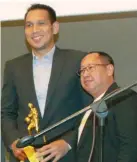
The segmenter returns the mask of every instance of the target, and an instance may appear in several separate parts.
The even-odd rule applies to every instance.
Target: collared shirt
[[[38,57],[34,55],[34,52],[33,55],[33,74],[35,89],[38,102],[40,109],[41,115],[43,118],[45,107],[46,101],[48,89],[49,81],[51,74],[52,65],[54,52],[55,52],[55,45],[44,57],[39,59]]]
[[[78,131],[78,142],[77,142],[78,144],[82,133],[87,120],[90,115],[92,111],[92,109],[91,109],[87,111],[83,117],[80,124]],[[105,92],[102,94],[93,101],[94,102],[95,102],[99,100],[104,96]],[[88,106],[87,105],[87,107],[88,107]]]

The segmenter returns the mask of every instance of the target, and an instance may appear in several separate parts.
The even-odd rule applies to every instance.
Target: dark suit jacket
[[[88,104],[91,99],[82,89],[80,83],[79,78],[76,74],[80,64],[81,59],[86,55],[82,52],[73,50],[62,50],[56,47],[55,53],[53,58],[53,62],[51,74],[48,91],[44,115],[43,119],[40,115],[40,111],[35,91],[33,77],[32,58],[33,60],[32,54],[27,54],[7,62],[4,75],[4,83],[2,91],[2,135],[4,142],[7,148],[15,140],[28,134],[27,130],[27,126],[24,121],[24,118],[28,115],[29,111],[28,104],[30,101],[36,107],[39,113],[39,119],[40,119],[39,123],[40,131],[54,124],[64,118],[83,108],[85,106],[84,102]],[[64,133],[72,129],[76,123],[76,119],[70,121],[63,125],[51,131],[46,134],[47,143],[59,138],[64,135]],[[43,145],[43,141],[42,137],[33,142],[36,147]]]
[[[106,119],[105,127],[104,132],[105,130],[104,141],[104,146],[103,150],[104,156],[104,162],[137,162],[137,93],[131,90],[128,90],[124,92],[117,96],[112,99],[108,100],[107,104],[108,110],[109,108],[109,113]],[[87,121],[85,126],[80,140],[78,145],[77,152],[77,162],[88,162],[88,160],[91,148],[92,142],[92,123],[93,119],[89,118]],[[99,154],[100,156],[99,149],[99,127],[97,124],[97,120],[96,123],[96,140],[93,154],[92,158],[92,162],[99,162],[98,160]],[[107,94],[118,88],[117,84],[115,82],[108,90],[106,93]]]

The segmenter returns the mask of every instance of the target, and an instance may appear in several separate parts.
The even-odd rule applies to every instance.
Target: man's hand
[[[19,140],[17,140],[13,142],[11,146],[12,150],[13,153],[16,158],[23,161],[27,158],[26,154],[24,152],[23,148],[17,148],[16,145],[18,141]]]
[[[63,140],[58,140],[56,141],[55,141],[47,145],[46,145],[39,149],[37,149],[37,155],[36,155],[40,162],[47,162],[52,159],[52,162],[56,162],[64,156],[70,149],[69,145]],[[43,159],[41,158],[44,157]]]

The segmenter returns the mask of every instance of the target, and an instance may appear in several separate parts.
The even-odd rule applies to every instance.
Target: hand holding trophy
[[[30,109],[30,111],[28,115],[25,119],[25,121],[28,125],[27,129],[30,136],[31,134],[32,136],[32,131],[35,130],[37,134],[39,130],[39,125],[38,127],[39,121],[37,109],[32,105],[34,104],[30,103],[29,102],[28,106]],[[38,161],[40,160],[36,159],[36,155],[35,148],[31,146],[26,146],[28,147],[24,147],[24,151],[28,158],[30,162],[40,162]]]

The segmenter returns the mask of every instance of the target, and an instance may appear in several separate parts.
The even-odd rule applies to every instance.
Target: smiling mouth
[[[87,80],[83,82],[86,84],[91,83],[93,81],[91,80]]]
[[[42,36],[34,36],[36,37],[32,37],[32,40],[37,43],[38,42],[44,37]]]
[[[84,83],[85,85],[91,83],[89,84],[93,83],[94,80],[85,80]]]

